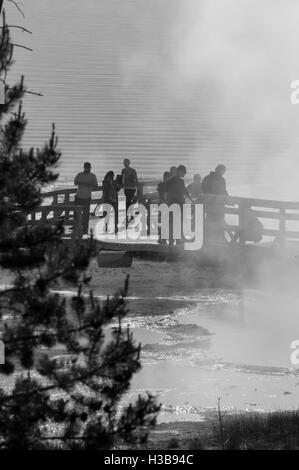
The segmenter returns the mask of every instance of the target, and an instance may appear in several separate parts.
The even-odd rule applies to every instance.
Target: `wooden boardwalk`
[[[208,204],[215,203],[221,203],[225,205],[226,229],[229,238],[233,238],[234,234],[243,229],[246,209],[251,208],[253,214],[262,222],[263,226],[262,234],[263,236],[262,242],[266,240],[279,245],[283,244],[287,240],[299,241],[299,202],[237,197],[231,196],[222,196],[202,195],[196,202],[203,204],[204,209]],[[43,193],[43,202],[41,206],[31,213],[28,219],[28,224],[31,225],[42,223],[52,223],[58,220],[62,217],[66,228],[65,239],[74,240],[82,239],[81,226],[82,214],[83,208],[75,204],[76,187],[68,189],[60,189],[53,191]],[[138,201],[146,205],[158,201],[157,186],[158,180],[150,180],[139,183]],[[92,198],[90,214],[90,219],[95,219],[95,209],[101,202],[102,187],[100,185],[97,190],[92,193]],[[294,225],[289,229],[288,224]]]

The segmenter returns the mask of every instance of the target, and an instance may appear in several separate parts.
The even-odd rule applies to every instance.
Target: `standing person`
[[[192,197],[198,198],[202,192],[201,183],[201,178],[200,174],[195,174],[193,177],[193,182],[189,184],[187,188],[190,193]]]
[[[115,216],[115,223],[114,225],[115,229],[115,233],[117,233],[118,229],[118,194],[119,186],[118,188],[117,183],[114,179],[114,173],[113,171],[109,171],[105,176],[102,185],[103,183],[103,191],[102,202],[108,204],[109,204],[113,207]],[[108,227],[105,228],[108,229]]]
[[[202,189],[203,193],[207,194],[222,195],[228,195],[226,187],[226,182],[224,176],[226,171],[226,167],[222,164],[221,164],[216,167],[215,171],[210,172],[202,181]]]
[[[192,202],[193,202],[192,198],[189,192],[185,186],[184,178],[187,171],[185,165],[179,165],[177,169],[177,174],[169,179],[166,184],[167,200],[168,205],[177,204],[181,207],[181,225],[182,233],[180,242],[183,242],[183,205],[185,202],[186,196]],[[173,233],[173,215],[174,214],[170,213],[169,222],[170,222],[169,239],[169,244],[174,244]]]
[[[171,176],[170,172],[166,171],[165,171],[163,175],[163,181],[159,183],[157,188],[159,196],[159,204],[166,202],[167,198],[167,189],[166,191],[167,186],[167,182],[170,178]]]
[[[134,196],[138,187],[138,182],[137,173],[135,169],[131,168],[130,164],[130,160],[127,158],[123,160],[124,167],[121,174],[122,176],[124,192],[126,199],[126,212],[131,204],[132,204]]]
[[[224,236],[225,218],[225,201],[221,202],[210,202],[205,205],[205,220],[208,224],[207,226],[208,232],[219,240],[223,240]],[[227,196],[228,194],[226,187],[226,182],[224,176],[226,168],[222,163],[216,167],[215,171],[210,172],[210,174],[205,177],[202,182],[202,190],[204,194],[223,196]]]
[[[181,207],[185,202],[186,197],[192,201],[192,197],[189,192],[187,188],[185,187],[185,183],[183,178],[185,177],[187,171],[185,165],[180,165],[177,169],[176,175],[173,176],[166,182],[167,201],[169,205],[174,204],[179,204]]]
[[[171,176],[170,172],[166,171],[165,171],[163,175],[163,181],[159,183],[157,188],[159,197],[159,204],[166,203],[167,201],[167,183]],[[158,215],[158,233],[159,235],[158,242],[162,244],[167,242],[165,241],[167,240],[162,240],[161,233],[161,213],[159,210]]]
[[[202,193],[201,181],[201,177],[200,174],[195,174],[193,177],[193,182],[190,183],[187,187],[188,190],[192,197],[193,198],[198,202],[200,197]],[[191,220],[192,220],[191,225],[192,230],[194,233],[195,227],[195,206],[193,205],[191,209],[192,213]]]
[[[78,186],[77,193],[75,199],[75,204],[83,206],[82,232],[84,234],[88,233],[89,218],[90,212],[91,192],[98,189],[98,184],[97,179],[95,174],[91,173],[91,164],[88,162],[84,162],[84,171],[77,174],[74,180],[75,186]]]

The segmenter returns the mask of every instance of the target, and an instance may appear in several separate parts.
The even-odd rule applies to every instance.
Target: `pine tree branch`
[[[25,397],[29,397],[37,393],[37,392],[42,393],[44,393],[52,390],[57,388],[56,385],[51,384],[51,385],[30,391],[31,392],[20,392],[8,395],[8,394],[3,397],[0,397],[0,407],[11,400],[17,398]]]
[[[24,32],[28,33],[29,34],[34,34],[31,31],[24,27],[19,25],[7,25],[3,26],[0,26],[0,29],[9,28],[9,29],[14,28],[20,29]]]
[[[17,9],[21,14],[23,17],[24,19],[25,17],[25,15],[23,11],[19,5],[18,2],[17,2],[14,0],[6,0],[9,2],[13,4],[14,4]]]
[[[27,90],[24,90],[24,93],[35,95],[43,97],[44,95],[40,92],[35,92]]]
[[[54,125],[49,143],[40,151],[32,149],[25,152],[20,148],[27,121],[20,101],[25,93],[43,95],[24,88],[24,76],[19,83],[7,90],[7,101],[0,111],[0,118],[5,119],[5,124],[0,130],[0,226],[1,265],[14,274],[13,286],[0,292],[0,312],[7,311],[12,314],[12,320],[7,320],[3,334],[7,349],[6,361],[1,371],[7,375],[12,375],[16,363],[20,364],[23,374],[27,374],[27,378],[20,374],[15,379],[13,391],[8,394],[0,387],[0,447],[6,449],[18,448],[33,449],[44,446],[43,424],[51,419],[57,424],[63,423],[65,427],[64,436],[56,435],[53,440],[60,440],[67,448],[90,448],[103,447],[105,443],[110,448],[116,435],[123,434],[124,439],[133,435],[134,427],[150,418],[158,410],[154,407],[152,398],[142,399],[120,416],[118,407],[122,397],[128,390],[133,375],[140,367],[140,344],[136,345],[130,330],[123,327],[122,319],[128,312],[125,302],[128,290],[128,277],[123,289],[103,305],[96,300],[90,291],[88,299],[82,291],[80,277],[87,269],[91,253],[85,246],[63,247],[63,229],[61,225],[54,230],[48,230],[42,220],[37,229],[26,228],[28,213],[40,204],[40,187],[56,179],[53,171],[61,154],[57,150],[57,141]],[[2,79],[12,65],[14,46],[32,50],[25,46],[11,43],[10,32],[3,12],[3,25],[0,29],[0,74]],[[59,280],[71,282],[79,288],[71,300],[61,298],[50,289]],[[59,342],[67,356],[71,355],[71,363],[64,365],[62,371],[60,361],[51,361],[49,352]],[[105,327],[113,321],[117,321],[117,326],[112,325],[111,339],[106,337]],[[48,347],[48,353],[39,359],[41,345]],[[8,114],[20,102],[19,110],[7,120]],[[67,399],[52,400],[54,391]],[[8,0],[12,3],[23,13],[16,1]],[[38,378],[32,378],[32,371],[39,373]],[[84,357],[83,365],[80,360],[81,353]],[[84,410],[85,418],[80,414]]]
[[[27,50],[32,52],[34,50],[26,46],[14,43],[11,43],[12,46],[23,48]]]

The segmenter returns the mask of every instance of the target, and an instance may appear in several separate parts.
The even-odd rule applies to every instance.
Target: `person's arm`
[[[226,188],[226,182],[224,178],[223,181],[224,193],[227,197],[229,195]]]
[[[193,203],[194,203],[193,199],[188,189],[188,187],[187,189],[183,180],[183,182],[184,192],[186,197]]]
[[[159,196],[159,200],[160,200],[164,199],[165,187],[165,185],[163,189],[163,184],[164,183],[160,182],[157,187],[158,194]]]
[[[207,181],[206,177],[204,177],[201,184],[201,189],[202,193],[206,193],[204,194],[208,193],[207,186]]]
[[[93,189],[95,192],[98,188],[98,183],[96,175],[93,175],[93,182],[92,187],[93,185]]]
[[[132,170],[134,171],[134,181],[137,192],[137,196],[139,197],[141,192],[138,182],[137,174],[136,170]]]
[[[188,190],[186,188],[186,194],[187,198],[192,202],[190,203],[194,203],[193,197],[192,196]]]
[[[119,192],[123,185],[122,186],[122,182],[121,177],[120,179],[118,175],[117,177],[114,181],[115,187],[117,191],[118,192]]]

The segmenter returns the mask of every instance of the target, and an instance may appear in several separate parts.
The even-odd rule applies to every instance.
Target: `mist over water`
[[[91,268],[93,276],[90,286],[103,301],[107,294],[112,295],[116,288],[122,284],[126,274],[130,274],[130,286],[128,304],[130,312],[125,321],[131,327],[136,341],[142,343],[142,369],[133,379],[131,389],[124,401],[128,401],[139,393],[149,391],[157,393],[164,406],[159,419],[163,421],[202,419],[202,411],[216,408],[220,396],[222,409],[256,411],[298,408],[297,393],[299,378],[299,367],[291,363],[291,342],[299,337],[299,301],[298,288],[299,266],[291,257],[284,263],[261,264],[252,280],[244,279],[237,273],[222,267],[198,267],[196,263],[159,263],[134,260],[132,268],[114,269],[104,268],[99,271],[94,262]]]
[[[40,145],[49,134],[51,123],[55,120],[63,154],[60,170],[61,176],[72,178],[86,159],[91,161],[99,178],[109,169],[119,170],[124,155],[130,155],[141,177],[157,177],[172,164],[184,162],[192,175],[196,170],[204,174],[221,161],[228,166],[228,188],[238,185],[255,185],[255,195],[261,196],[266,186],[268,198],[275,197],[298,199],[297,181],[299,176],[297,161],[298,147],[299,108],[290,104],[290,82],[299,77],[298,49],[299,33],[297,25],[299,6],[296,0],[168,0],[86,0],[51,0],[27,0],[24,6],[26,18],[22,19],[12,4],[7,6],[7,13],[12,22],[17,21],[33,31],[32,37],[15,30],[16,40],[34,49],[32,53],[16,47],[16,64],[9,76],[9,80],[24,72],[29,89],[44,92],[44,97],[27,95],[24,103],[29,122],[25,144]]]
[[[286,289],[287,275],[283,283],[279,282],[279,272],[269,273],[267,278],[261,278],[254,287],[243,285],[241,289],[217,287],[207,289],[201,286],[196,289],[197,295],[186,296],[186,304],[174,309],[173,314],[136,317],[134,303],[129,303],[133,309],[132,325],[135,336],[144,344],[142,353],[144,364],[142,371],[134,378],[132,395],[148,387],[159,392],[159,397],[165,405],[161,420],[188,420],[200,419],[201,413],[204,409],[215,409],[220,396],[222,408],[229,410],[266,411],[297,408],[298,366],[291,363],[291,342],[299,337],[299,295],[294,289],[295,282],[298,282],[298,267],[294,267],[293,271],[287,274],[294,277]],[[222,283],[229,274],[225,273],[222,278]],[[210,273],[205,273],[207,280]]]

